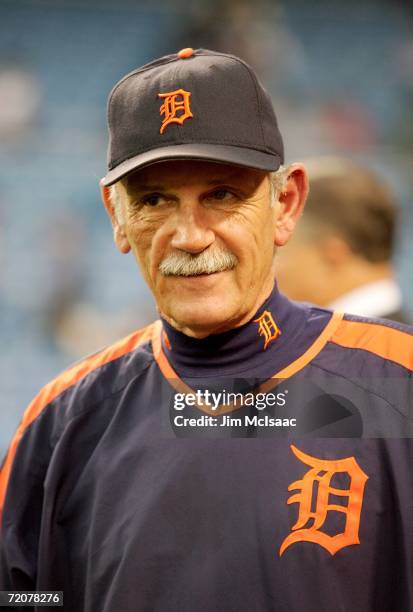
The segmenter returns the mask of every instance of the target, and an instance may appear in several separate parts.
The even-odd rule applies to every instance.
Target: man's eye
[[[235,197],[233,193],[226,189],[221,188],[223,189],[218,189],[211,193],[210,197],[216,200],[223,201],[227,201]]]
[[[163,195],[157,193],[153,193],[151,194],[145,195],[141,200],[142,204],[152,207],[154,207],[160,204],[164,203],[165,199]]]

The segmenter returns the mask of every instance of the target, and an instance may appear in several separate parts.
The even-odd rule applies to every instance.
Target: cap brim
[[[182,144],[163,147],[148,151],[126,160],[108,172],[101,182],[103,186],[110,186],[131,172],[148,165],[169,160],[201,160],[231,164],[263,170],[268,172],[277,170],[282,162],[280,155],[267,153],[251,149],[233,146],[202,144]]]

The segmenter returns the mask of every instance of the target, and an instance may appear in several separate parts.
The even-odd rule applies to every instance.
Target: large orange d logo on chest
[[[190,107],[190,99],[191,93],[182,89],[179,89],[172,92],[162,93],[158,94],[159,98],[164,99],[164,102],[160,108],[160,114],[164,116],[159,133],[162,134],[168,125],[173,123],[182,124],[189,118],[193,117]]]
[[[299,492],[291,496],[286,503],[290,504],[295,503],[299,504],[298,519],[292,528],[292,532],[282,542],[279,552],[280,557],[290,545],[299,542],[313,542],[323,547],[333,555],[339,550],[344,547],[360,543],[359,536],[359,528],[364,492],[364,487],[368,477],[360,467],[354,457],[336,460],[324,460],[307,455],[291,444],[291,449],[296,457],[311,468],[306,473],[301,480],[296,481],[289,485],[288,491],[298,490]],[[337,512],[345,514],[345,522],[344,531],[333,536],[321,531],[329,512]],[[331,479],[338,473],[346,473],[350,482],[348,490],[331,486]],[[347,500],[346,505],[330,503],[330,495],[338,496]]]

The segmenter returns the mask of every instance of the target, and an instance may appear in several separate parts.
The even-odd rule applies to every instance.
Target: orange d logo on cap
[[[173,123],[182,124],[189,118],[193,117],[190,107],[190,99],[191,93],[182,89],[179,89],[172,92],[162,93],[158,94],[159,98],[164,99],[164,102],[160,108],[160,114],[164,116],[159,133],[162,135],[167,126]]]

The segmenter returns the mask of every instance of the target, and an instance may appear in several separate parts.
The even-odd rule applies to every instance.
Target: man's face
[[[122,234],[133,252],[146,281],[154,295],[160,313],[178,329],[190,335],[201,337],[240,325],[249,320],[271,291],[274,280],[274,239],[279,203],[272,207],[269,178],[266,172],[222,164],[194,161],[170,161],[149,166],[131,175],[119,186],[123,208]]]

